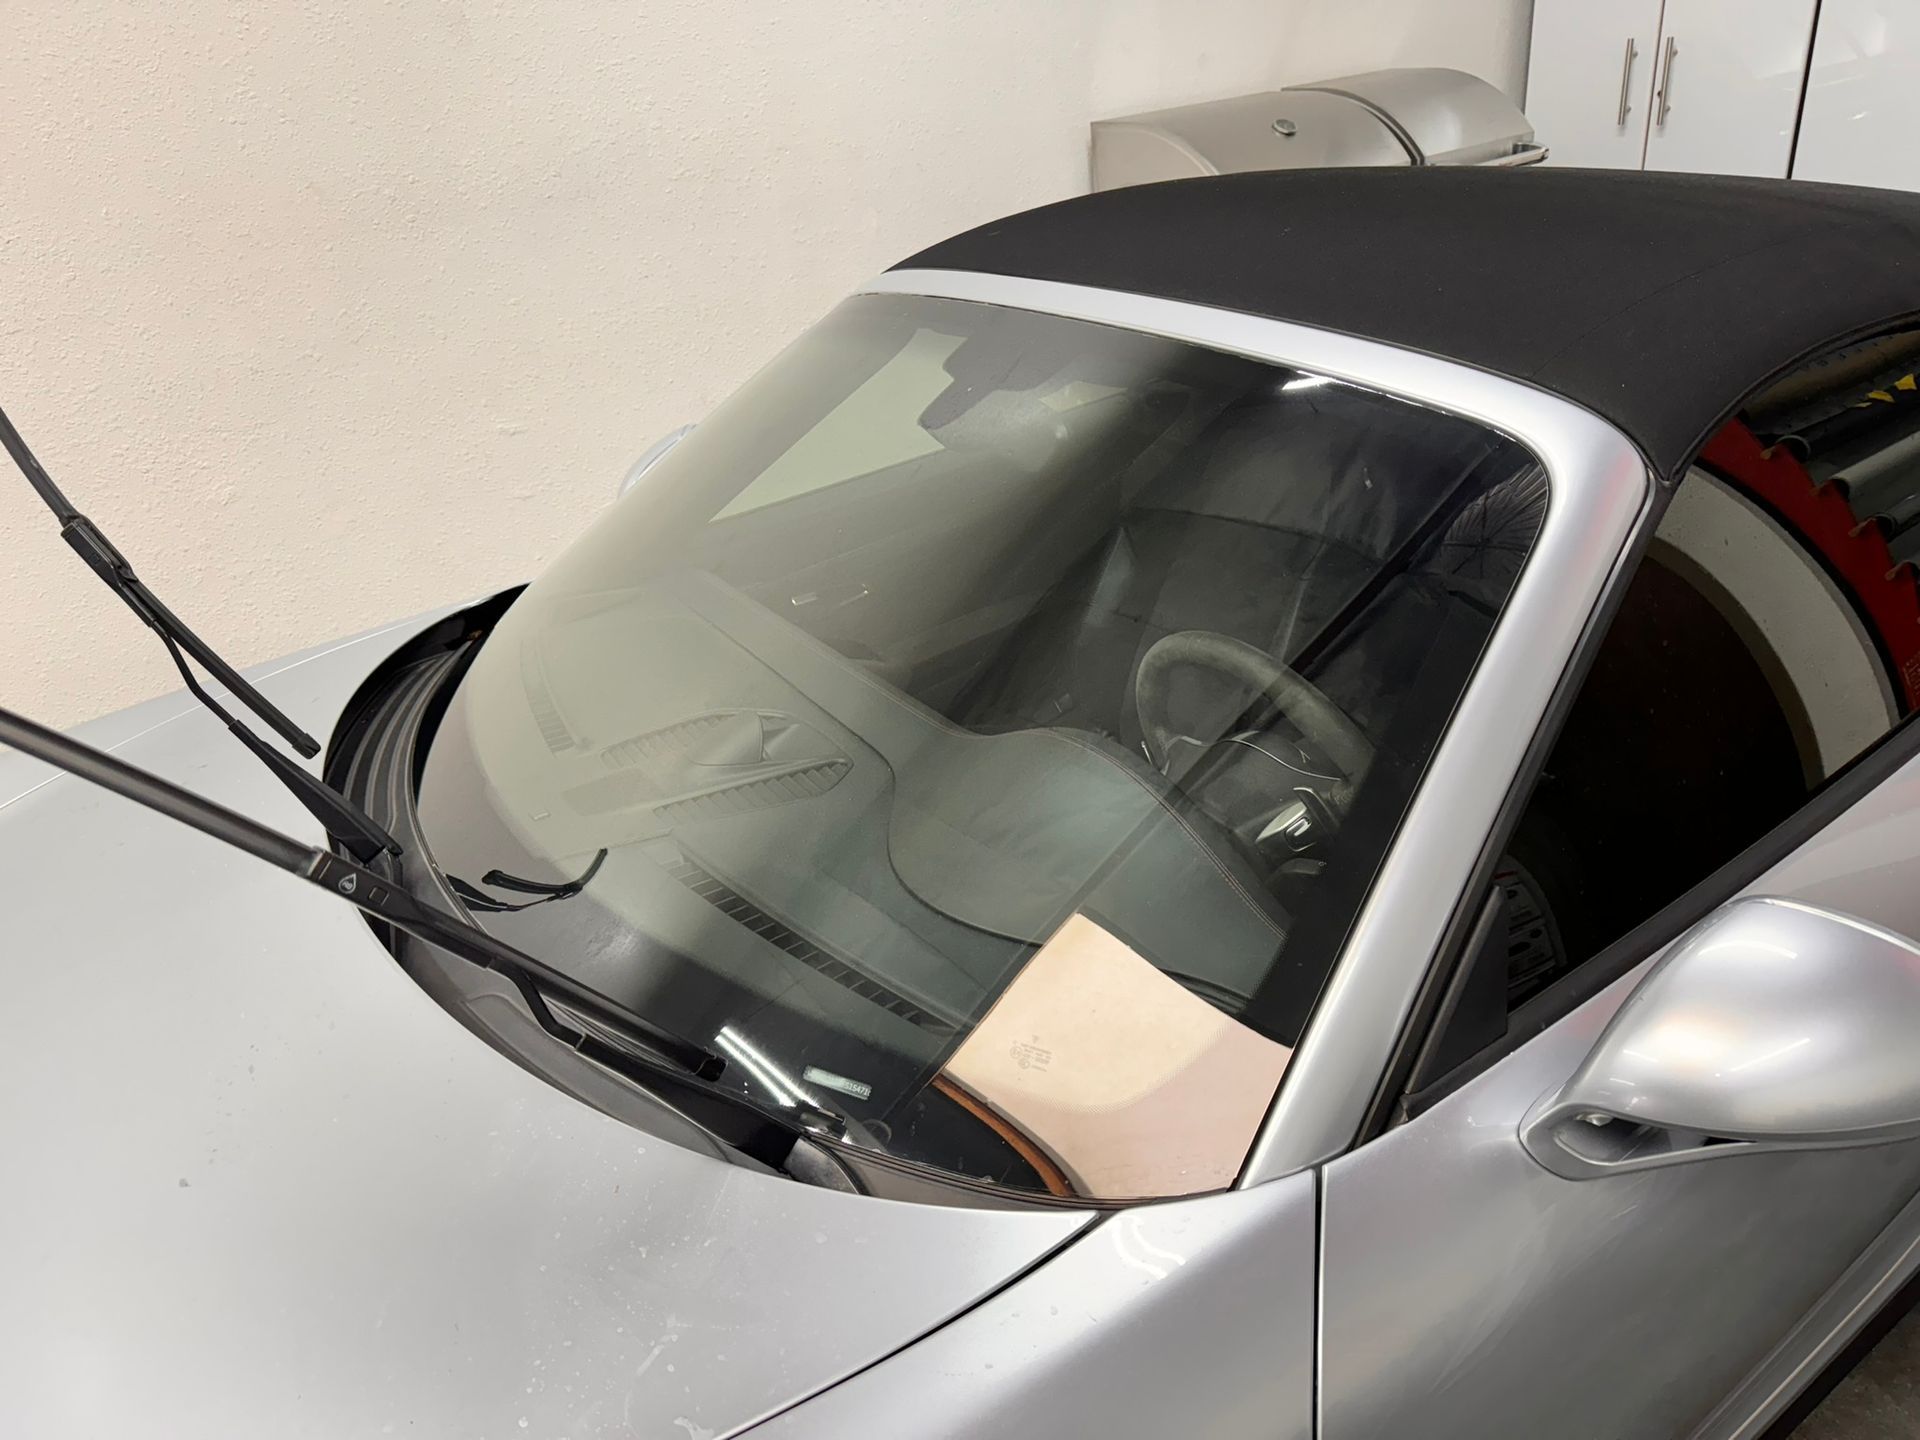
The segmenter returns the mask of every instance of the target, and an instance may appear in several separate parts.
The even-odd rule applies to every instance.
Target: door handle
[[[1664,128],[1671,106],[1671,73],[1677,47],[1675,37],[1668,36],[1665,42],[1662,67],[1657,82],[1656,94],[1658,102],[1655,124],[1657,128]]]
[[[1621,75],[1616,122],[1616,127],[1625,128],[1631,107],[1630,102],[1630,87],[1631,77],[1637,55],[1637,46],[1634,37],[1628,37],[1625,43],[1625,50]]]

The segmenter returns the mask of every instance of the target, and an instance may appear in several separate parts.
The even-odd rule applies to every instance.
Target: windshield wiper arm
[[[1,408],[0,442],[61,525],[61,537],[161,640],[192,694],[271,770],[307,809],[363,863],[382,851],[399,854],[400,846],[387,831],[339,793],[261,740],[203,687],[187,662],[189,654],[239,701],[304,757],[317,756],[320,746],[205,643],[143,584],[127,561],[92,521],[79,512],[54,482]]]
[[[347,900],[378,920],[479,967],[498,973],[515,985],[543,1029],[590,1060],[664,1096],[717,1139],[776,1169],[783,1168],[797,1143],[835,1134],[837,1118],[822,1112],[788,1118],[765,1109],[745,1095],[711,1086],[726,1071],[725,1057],[664,1029],[583,983],[454,915],[423,903],[380,874],[326,850],[315,848],[97,749],[0,708],[0,743],[169,817]],[[548,1004],[548,997],[587,1024],[568,1025]],[[616,1045],[593,1030],[622,1041]]]

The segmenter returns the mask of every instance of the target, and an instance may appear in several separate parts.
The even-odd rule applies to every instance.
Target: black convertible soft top
[[[925,250],[895,268],[960,270],[1024,276],[1171,298],[1306,324],[1440,355],[1552,390],[1608,418],[1640,447],[1661,477],[1675,477],[1717,425],[1763,382],[1828,346],[1920,319],[1920,195],[1778,180],[1557,169],[1434,168],[1274,171],[1162,183],[1083,196],[985,225]]]

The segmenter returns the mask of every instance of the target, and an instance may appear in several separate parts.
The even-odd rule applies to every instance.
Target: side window
[[[1505,899],[1507,1009],[1513,1010],[1590,959],[1793,814],[1825,782],[1913,711],[1920,696],[1920,596],[1913,564],[1920,556],[1920,395],[1914,373],[1920,338],[1909,334],[1831,356],[1761,395],[1712,439],[1678,487],[1630,584],[1507,848],[1497,879]]]

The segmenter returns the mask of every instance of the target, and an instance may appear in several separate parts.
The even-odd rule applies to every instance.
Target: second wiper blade
[[[92,521],[80,512],[54,482],[4,412],[0,408],[0,443],[61,524],[61,536],[144,623],[185,651],[237,699],[307,759],[319,754],[320,744],[268,700],[202,640],[143,584],[128,562]]]
[[[146,587],[110,540],[61,491],[1,408],[0,443],[61,524],[61,536],[102,580],[159,636],[189,691],[229,729],[359,861],[367,861],[383,851],[398,854],[401,847],[385,829],[335,790],[263,741],[218,702],[202,684],[187,661],[189,656],[304,757],[317,756],[320,746],[201,639]]]

